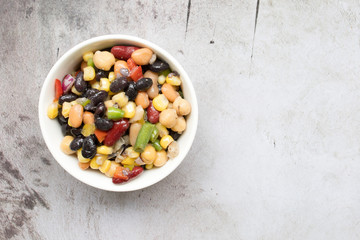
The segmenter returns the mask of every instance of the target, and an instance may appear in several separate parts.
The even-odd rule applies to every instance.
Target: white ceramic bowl
[[[85,41],[72,48],[68,51],[57,61],[48,74],[42,88],[39,100],[39,120],[42,133],[47,146],[53,156],[62,167],[75,178],[91,186],[104,190],[122,192],[137,190],[142,189],[158,182],[163,179],[176,169],[183,160],[190,149],[196,134],[198,119],[198,106],[194,88],[188,75],[179,63],[168,52],[156,45],[143,39],[136,37],[124,35],[106,35],[93,38]],[[192,107],[192,112],[187,118],[187,128],[178,141],[180,152],[176,158],[168,161],[163,167],[145,171],[138,177],[124,184],[113,184],[112,179],[107,177],[97,170],[81,170],[78,166],[78,162],[75,155],[70,156],[63,153],[59,147],[63,137],[60,126],[57,120],[52,120],[47,117],[47,109],[49,104],[53,101],[54,95],[54,82],[56,78],[62,80],[65,75],[72,72],[78,68],[82,58],[82,54],[88,51],[93,51],[114,46],[115,45],[132,45],[151,48],[158,56],[169,64],[172,70],[176,70],[180,74],[182,81],[182,89],[184,94],[184,98],[190,102]]]

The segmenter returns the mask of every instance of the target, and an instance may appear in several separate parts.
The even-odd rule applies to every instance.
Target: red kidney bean
[[[108,131],[107,135],[104,140],[104,144],[107,146],[111,146],[115,144],[115,143],[126,131],[129,128],[129,124],[128,120],[124,119],[121,120],[116,122],[115,121],[112,128]]]
[[[147,109],[147,118],[149,122],[154,124],[158,122],[159,122],[159,117],[160,113],[155,109],[152,103],[152,101],[150,101],[150,103]]]
[[[143,172],[143,168],[139,166],[135,166],[131,172],[130,170],[129,176],[128,174],[129,179],[133,178],[137,176]]]
[[[132,53],[136,50],[140,48],[137,47],[129,46],[115,46],[111,48],[111,52],[117,59],[126,60],[130,58]]]

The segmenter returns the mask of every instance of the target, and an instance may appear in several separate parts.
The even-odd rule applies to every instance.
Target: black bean
[[[67,124],[68,121],[67,120],[62,114],[61,108],[60,110],[59,108],[59,112],[57,118],[57,119],[61,126],[62,125]]]
[[[95,107],[98,103],[105,101],[108,95],[108,93],[106,91],[102,90],[100,91],[89,97],[89,98]]]
[[[71,128],[70,130],[70,134],[74,137],[76,137],[82,135],[81,130],[82,132],[82,126],[78,127],[80,128]]]
[[[103,70],[98,70],[98,72],[96,74],[96,80],[99,81],[100,81],[101,78],[107,78],[108,74],[109,73]]]
[[[71,129],[71,128],[68,124],[64,124],[62,125],[61,126],[61,130],[63,135],[66,136],[67,135],[71,135],[70,131]]]
[[[84,74],[81,70],[77,75],[75,79],[75,83],[74,84],[75,88],[78,92],[82,92],[86,90],[87,86],[87,83],[84,81],[83,76]]]
[[[82,149],[81,153],[84,158],[88,158],[89,159],[93,158],[96,154],[97,150],[96,144],[93,137],[91,136],[87,136],[83,141]]]
[[[116,79],[110,84],[110,91],[114,93],[117,93],[124,90],[125,89],[129,86],[129,83],[126,77],[120,77]]]
[[[113,121],[108,119],[100,118],[96,118],[95,120],[95,124],[96,128],[102,131],[106,131],[110,130],[113,126]]]
[[[60,97],[58,101],[58,102],[61,106],[64,102],[71,102],[77,99],[78,97],[78,96],[72,93],[68,93],[70,94],[65,94],[61,96]]]
[[[90,88],[86,90],[85,95],[84,93],[84,97],[91,99],[89,98],[91,97],[95,94],[99,92],[99,90],[91,88],[91,85]]]
[[[97,106],[95,111],[94,114],[95,117],[102,117],[104,114],[106,110],[106,108],[104,102],[100,102]]]
[[[83,144],[83,140],[84,140],[82,136],[77,136],[70,144],[70,148],[72,151],[76,151],[81,148]]]
[[[165,62],[160,60],[156,60],[154,63],[149,66],[149,69],[154,72],[159,72],[163,71],[167,69],[169,69],[169,65]]]
[[[138,92],[135,88],[135,84],[132,80],[129,84],[128,88],[125,93],[128,97],[130,102],[131,101],[134,101],[138,93]]]
[[[153,83],[152,79],[150,78],[142,78],[138,80],[135,84],[135,86],[136,90],[141,91],[145,91],[151,87]]]
[[[178,138],[182,135],[170,129],[169,130],[169,134],[175,141],[178,140]]]
[[[85,105],[84,110],[87,111],[91,112],[95,112],[96,108],[96,106],[95,106],[90,102],[89,104]]]

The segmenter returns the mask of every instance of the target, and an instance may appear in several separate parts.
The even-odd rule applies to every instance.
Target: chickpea
[[[171,128],[175,126],[177,122],[177,119],[178,117],[175,109],[165,109],[160,113],[159,122],[167,128]]]
[[[177,92],[173,86],[167,83],[165,83],[164,85],[163,83],[161,90],[162,92],[170,102],[174,102],[177,97],[180,96],[178,92]]]
[[[176,98],[173,104],[173,107],[176,111],[179,116],[188,115],[191,111],[191,106],[189,102],[187,100],[183,99],[180,96]]]
[[[75,153],[75,152],[70,149],[70,146],[71,142],[75,139],[71,136],[68,135],[64,137],[60,145],[60,148],[64,153],[69,155]]]
[[[90,112],[86,111],[83,113],[83,120],[84,124],[93,124],[94,122],[94,114]]]
[[[178,116],[177,121],[174,127],[170,128],[174,131],[179,133],[183,132],[186,128],[186,121],[184,117],[182,116],[180,117],[179,118]]]
[[[120,73],[121,68],[125,68],[129,70],[129,68],[127,62],[123,60],[120,60],[116,61],[116,62],[114,66],[114,72],[116,77],[118,73],[119,74],[121,75],[119,76],[122,76],[121,71]]]
[[[95,66],[99,69],[107,71],[109,71],[111,67],[115,64],[115,58],[113,54],[107,51],[96,51],[93,57],[93,61]]]
[[[139,92],[136,97],[135,100],[136,105],[138,105],[142,107],[144,109],[145,109],[149,106],[150,102],[148,96],[149,95],[145,92]]]
[[[131,54],[131,58],[134,60],[137,65],[145,65],[149,64],[149,62],[153,54],[152,50],[151,50],[148,48],[142,48],[135,51]]]
[[[130,127],[129,132],[130,143],[133,147],[135,145],[136,139],[140,130],[142,126],[142,124],[138,123],[132,123]]]
[[[157,83],[158,78],[158,74],[149,70],[145,72],[144,75],[145,78],[151,78],[153,82],[152,86],[147,90],[147,93],[150,99],[152,99],[156,97],[159,93],[159,89]]]
[[[179,152],[179,147],[177,142],[175,141],[173,141],[168,147],[167,156],[171,159],[172,159],[178,156]]]
[[[79,104],[76,104],[72,106],[69,113],[69,125],[75,128],[81,127],[79,126],[81,125],[83,118],[83,106]]]
[[[154,162],[157,156],[156,150],[155,149],[152,145],[148,144],[145,148],[143,152],[141,154],[141,158],[145,164],[150,164]]]
[[[164,166],[168,159],[168,157],[165,150],[160,150],[162,151],[157,152],[157,156],[154,162],[153,163],[154,166],[159,167]]]

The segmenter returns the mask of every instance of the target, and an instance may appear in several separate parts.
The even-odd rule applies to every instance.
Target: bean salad
[[[184,98],[181,88],[181,79],[178,73],[170,69],[169,64],[159,58],[151,49],[132,46],[114,46],[110,49],[100,50],[93,52],[89,51],[83,54],[81,63],[78,71],[66,75],[62,80],[55,79],[55,98],[48,108],[47,114],[50,119],[57,119],[60,124],[64,137],[59,148],[67,155],[76,155],[79,167],[84,170],[89,169],[97,169],[108,177],[112,178],[113,183],[123,183],[137,176],[146,170],[165,165],[168,160],[176,157],[179,153],[179,147],[177,141],[186,128],[186,117],[191,111],[191,104]]]

